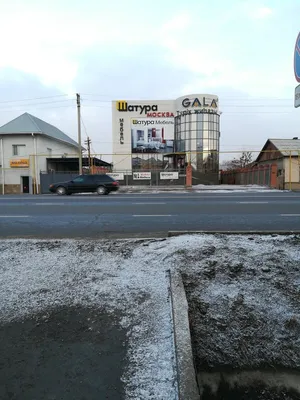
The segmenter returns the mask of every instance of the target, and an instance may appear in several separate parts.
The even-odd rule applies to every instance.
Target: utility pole
[[[89,171],[91,174],[91,140],[88,136],[87,139],[85,142],[86,146],[87,144],[88,150],[88,157]]]
[[[81,137],[81,122],[80,105],[81,107],[80,98],[80,94],[77,93],[76,95],[77,101],[77,111],[78,129],[78,147],[79,165],[79,173],[81,176],[82,172],[82,156]]]

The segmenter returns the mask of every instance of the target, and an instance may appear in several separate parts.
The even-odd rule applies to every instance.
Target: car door
[[[87,191],[88,187],[88,182],[87,177],[89,176],[80,175],[72,180],[71,189],[72,192],[75,193],[83,193]]]
[[[107,184],[109,181],[109,177],[107,175],[103,174],[101,175],[99,175],[95,176],[95,183],[97,187],[100,186],[105,186],[103,187],[107,188]]]
[[[103,186],[109,191],[113,190],[115,186],[115,180],[108,175],[104,174],[99,176],[98,181],[99,185],[101,185]]]

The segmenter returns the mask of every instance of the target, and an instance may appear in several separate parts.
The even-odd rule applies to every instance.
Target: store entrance
[[[29,176],[23,176],[21,177],[22,181],[22,193],[24,194],[28,194],[30,193],[29,186]]]

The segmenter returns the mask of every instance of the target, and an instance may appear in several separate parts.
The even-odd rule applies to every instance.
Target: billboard
[[[169,118],[131,118],[131,135],[132,153],[167,153],[173,151],[174,137],[174,117]]]

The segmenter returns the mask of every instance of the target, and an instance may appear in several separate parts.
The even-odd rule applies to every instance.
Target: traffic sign
[[[295,97],[294,104],[295,108],[296,108],[300,107],[300,85],[298,85],[295,89]]]
[[[294,69],[295,77],[298,82],[300,82],[300,31],[299,33],[296,42],[294,56]]]

